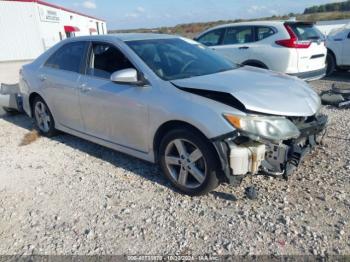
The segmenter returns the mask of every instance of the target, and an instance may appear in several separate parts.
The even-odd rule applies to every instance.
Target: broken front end
[[[225,176],[230,184],[238,185],[244,176],[262,173],[277,176],[282,176],[287,179],[300,164],[305,156],[309,153],[314,146],[321,143],[324,135],[327,122],[327,117],[324,115],[317,115],[309,117],[274,117],[258,116],[240,117],[229,115],[224,117],[238,129],[232,133],[213,140],[214,145],[218,151]]]

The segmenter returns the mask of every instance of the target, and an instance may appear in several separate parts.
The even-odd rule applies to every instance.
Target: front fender
[[[158,131],[165,123],[173,121],[186,123],[199,130],[209,140],[235,131],[235,128],[228,123],[223,116],[224,113],[240,114],[244,114],[244,113],[234,108],[216,101],[194,94],[183,91],[172,86],[171,94],[167,93],[166,91],[157,93],[157,95],[153,97],[149,111],[149,141],[153,141]],[[153,143],[150,143],[150,149],[153,150]]]

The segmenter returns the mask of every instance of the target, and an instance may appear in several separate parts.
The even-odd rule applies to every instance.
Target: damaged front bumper
[[[296,124],[300,132],[300,136],[296,139],[282,141],[278,144],[267,141],[254,141],[238,131],[232,133],[215,139],[212,141],[219,155],[223,172],[229,183],[237,186],[245,175],[253,175],[261,172],[266,174],[282,176],[287,179],[300,164],[305,156],[310,152],[312,148],[321,142],[324,134],[327,122],[327,116],[323,115],[311,117],[306,121]]]

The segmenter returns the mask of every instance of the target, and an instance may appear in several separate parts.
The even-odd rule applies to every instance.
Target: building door
[[[98,21],[97,23],[96,21],[96,25],[98,36],[100,34],[99,25]]]
[[[74,32],[67,32],[66,30],[65,34],[66,32],[66,37],[69,38],[74,37],[75,36]]]

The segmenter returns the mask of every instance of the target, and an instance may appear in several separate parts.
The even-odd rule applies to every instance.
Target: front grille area
[[[310,123],[316,120],[316,115],[312,115],[314,116],[304,117],[289,117],[288,119],[298,127],[306,123]]]

